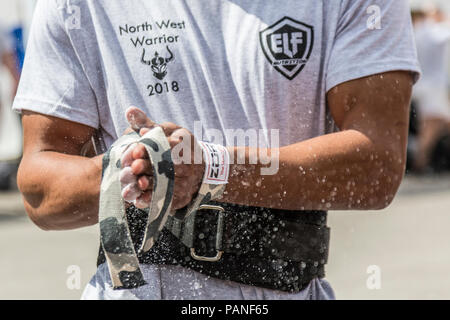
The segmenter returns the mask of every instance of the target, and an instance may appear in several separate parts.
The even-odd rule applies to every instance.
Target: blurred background
[[[407,173],[398,195],[390,207],[382,212],[330,212],[331,245],[327,276],[335,290],[338,299],[450,299],[450,188],[450,63],[450,1],[410,0],[419,56],[424,75],[414,90],[411,112],[411,125],[408,149],[408,166]],[[35,0],[0,0],[0,217],[0,299],[79,299],[84,287],[94,273],[99,241],[97,226],[72,231],[56,232],[44,232],[32,224],[25,214],[15,180],[17,167],[21,157],[22,145],[20,118],[11,111],[11,105],[19,77],[25,51],[27,36]]]

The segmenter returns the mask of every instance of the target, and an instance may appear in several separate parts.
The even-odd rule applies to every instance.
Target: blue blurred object
[[[13,40],[13,45],[16,55],[17,62],[18,66],[18,70],[21,71],[23,66],[24,59],[25,53],[24,39],[24,35],[23,28],[21,26],[14,28],[10,33]]]

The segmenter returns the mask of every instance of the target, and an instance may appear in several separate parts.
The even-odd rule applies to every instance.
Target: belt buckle
[[[222,238],[223,232],[223,217],[225,210],[223,207],[214,205],[202,205],[198,208],[197,212],[203,210],[213,210],[218,211],[218,217],[216,237],[216,251],[217,252],[216,256],[212,257],[200,256],[195,253],[195,248],[190,248],[190,253],[192,258],[199,261],[214,262],[218,262],[221,258],[223,254],[223,251],[217,249],[221,247]]]

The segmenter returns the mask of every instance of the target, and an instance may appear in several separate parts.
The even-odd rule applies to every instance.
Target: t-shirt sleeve
[[[17,95],[13,104],[13,109],[18,112],[27,110],[76,122],[95,128],[99,127],[99,119],[96,98],[68,35],[63,18],[64,5],[58,6],[59,1],[51,0],[39,0],[33,18],[22,75]]]
[[[380,73],[400,70],[413,72],[416,82],[419,77],[420,71],[415,44],[408,0],[342,0],[340,19],[338,23],[336,35],[327,68],[327,76],[326,87],[327,91],[340,84],[348,81]]]

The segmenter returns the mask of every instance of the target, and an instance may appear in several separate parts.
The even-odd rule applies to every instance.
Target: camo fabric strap
[[[213,200],[215,200],[221,197],[224,191],[226,186],[225,184],[217,185],[202,183],[197,195],[189,205],[185,208],[176,211],[174,215],[174,219],[181,220],[188,219],[191,214],[197,211],[200,206],[208,203]]]
[[[151,161],[153,172],[153,188],[151,202],[148,211],[147,225],[144,234],[144,238],[139,253],[144,253],[150,250],[157,239],[157,236],[164,226],[170,213],[174,187],[174,164],[171,157],[171,149],[167,139],[162,129],[157,127],[141,138],[138,142],[144,145]]]
[[[164,133],[160,127],[156,127],[142,137],[135,133],[131,133],[120,138],[112,145],[103,158],[103,165],[99,212],[101,241],[108,265],[112,283],[114,289],[126,289],[135,288],[145,284],[131,237],[125,213],[125,203],[121,195],[121,185],[119,179],[121,168],[121,156],[132,144],[139,143],[144,145],[149,155],[153,169],[153,188],[152,199],[148,210],[149,214],[140,252],[147,252],[153,245],[159,233],[163,227],[170,212],[170,208],[173,195],[174,179],[174,168],[169,145]]]

